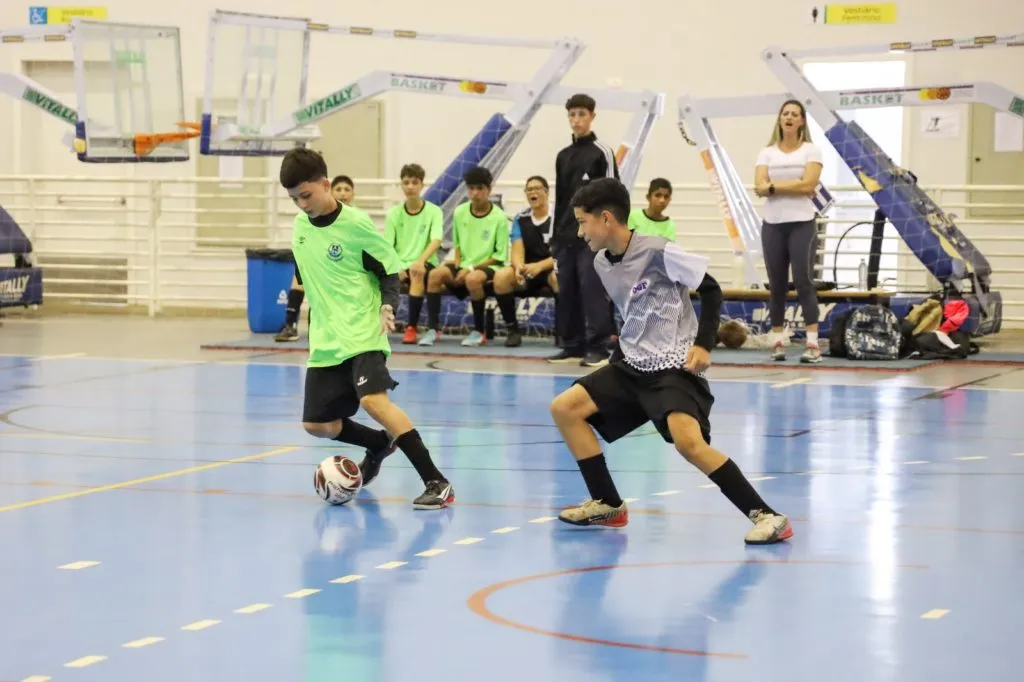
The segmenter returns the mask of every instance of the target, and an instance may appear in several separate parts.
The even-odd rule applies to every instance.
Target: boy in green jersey
[[[664,213],[672,199],[672,185],[666,178],[656,178],[651,181],[647,195],[648,205],[647,209],[634,209],[630,212],[627,225],[630,229],[642,234],[662,237],[671,241],[675,241],[677,236],[675,222]]]
[[[400,175],[405,201],[392,207],[387,214],[384,234],[386,239],[397,251],[401,265],[400,280],[408,285],[409,319],[402,342],[406,344],[415,344],[417,340],[417,328],[425,293],[427,273],[438,265],[437,251],[442,244],[443,232],[443,215],[440,207],[421,198],[425,176],[425,169],[418,164],[407,164],[400,170]]]
[[[460,299],[470,296],[474,321],[474,331],[462,342],[462,346],[477,346],[485,344],[484,325],[486,285],[493,280],[496,271],[506,264],[509,250],[509,222],[503,211],[489,200],[493,179],[491,172],[483,167],[474,167],[465,173],[464,178],[470,200],[456,207],[453,217],[454,262],[434,269],[428,276],[427,295],[429,331],[418,341],[419,345],[434,345],[439,327],[441,293],[446,289]]]
[[[295,218],[291,246],[314,314],[311,318],[302,426],[311,435],[363,447],[367,451],[360,466],[364,487],[378,476],[383,458],[400,448],[426,484],[424,493],[413,501],[416,509],[441,509],[455,500],[453,487],[435,466],[425,445],[407,415],[386,394],[397,386],[385,365],[391,350],[387,334],[394,330],[394,310],[398,307],[400,262],[396,252],[381,235],[370,217],[362,210],[344,205],[332,196],[325,163],[320,153],[297,147],[286,154],[280,168],[280,181],[301,211]],[[350,419],[361,407],[386,430],[375,430]]]
[[[274,338],[276,342],[290,342],[297,341],[299,337],[298,330],[298,322],[300,310],[304,299],[304,292],[300,274],[296,268],[287,298],[286,317],[284,325]],[[332,180],[331,192],[338,201],[351,206],[354,199],[354,182],[348,175],[338,175]]]

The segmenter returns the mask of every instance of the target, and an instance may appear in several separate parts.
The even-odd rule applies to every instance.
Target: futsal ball
[[[314,483],[315,489],[320,498],[331,505],[343,505],[355,497],[362,485],[362,476],[357,464],[347,457],[337,455],[325,458],[317,467],[314,476]]]

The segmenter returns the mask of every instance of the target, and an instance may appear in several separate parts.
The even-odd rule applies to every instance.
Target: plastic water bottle
[[[862,257],[858,269],[858,286],[860,291],[866,291],[868,287],[868,267],[864,259]]]

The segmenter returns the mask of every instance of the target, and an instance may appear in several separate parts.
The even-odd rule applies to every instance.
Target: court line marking
[[[446,549],[430,549],[415,554],[415,556],[428,558],[436,556],[446,552]]]
[[[91,655],[79,658],[64,664],[64,668],[82,668],[107,660],[107,656],[97,655]]]
[[[652,493],[653,496],[669,496],[678,494],[682,491],[676,490],[668,490],[664,491]]]
[[[527,522],[536,524],[545,523],[557,520],[557,517],[553,516],[544,516],[531,519]]]
[[[401,561],[391,561],[379,565],[374,568],[381,570],[392,570],[398,568],[407,564],[409,562]]]
[[[96,561],[79,561],[73,562],[56,567],[61,570],[80,570],[98,565],[102,562]]]
[[[284,598],[295,599],[300,599],[305,598],[318,593],[322,590],[318,589],[312,588],[305,588],[286,594]]]
[[[1024,452],[1020,453],[1009,454],[1011,455],[1009,456],[1016,457],[1024,457]]]
[[[181,627],[180,629],[184,631],[200,631],[221,623],[221,620],[207,619],[194,622]]]
[[[330,583],[335,584],[343,584],[363,579],[365,575],[351,574],[329,581]]]
[[[452,544],[459,545],[469,545],[474,544],[480,542],[484,540],[484,538],[474,537],[468,537],[456,541]]]
[[[927,612],[926,612],[920,616],[921,619],[936,620],[941,618],[948,614],[950,611],[946,609],[933,609]]]
[[[21,682],[49,682],[53,678],[46,676],[34,675],[23,679]]]
[[[6,512],[85,496],[98,493],[121,489],[152,482],[220,468],[233,464],[248,462],[267,458],[301,449],[297,446],[289,446],[254,454],[182,469],[130,480],[42,498],[0,507],[0,512]]]
[[[122,644],[122,648],[130,648],[134,649],[141,648],[164,641],[166,639],[162,637],[147,637]]]
[[[967,461],[984,460],[988,458],[987,456],[966,456],[962,457],[953,458],[960,461]]]
[[[771,480],[775,480],[777,478],[774,476],[760,476],[758,477],[748,477],[748,481],[752,482],[761,481]]]
[[[519,527],[513,526],[507,526],[509,527],[504,527],[496,529],[491,531],[492,534],[504,534],[509,533],[515,531],[519,529]]]
[[[908,461],[903,463],[906,465],[915,465],[928,464],[931,462],[927,460],[912,460],[914,461]]]
[[[256,603],[234,610],[234,613],[246,615],[256,613],[271,608],[272,604],[262,603]]]
[[[813,381],[813,377],[802,377],[769,385],[771,389],[779,389],[800,384],[810,383]]]

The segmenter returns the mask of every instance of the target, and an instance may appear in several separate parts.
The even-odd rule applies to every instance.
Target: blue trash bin
[[[246,249],[248,284],[247,313],[250,330],[254,333],[277,333],[285,323],[287,299],[295,269],[294,257],[290,249]]]

